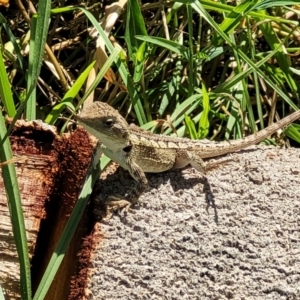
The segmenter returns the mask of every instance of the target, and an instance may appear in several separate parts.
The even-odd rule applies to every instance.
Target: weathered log
[[[27,122],[21,120],[16,123],[10,138],[11,144],[15,157],[17,174],[25,220],[30,255],[32,259],[32,275],[34,290],[37,285],[53,252],[60,235],[77,200],[86,176],[96,144],[96,140],[88,136],[83,129],[78,129],[70,134],[58,135],[55,128],[37,121]],[[6,196],[1,175],[0,177],[0,275],[1,286],[4,290],[6,299],[20,299],[19,286],[19,267],[17,254],[13,237]],[[72,249],[63,263],[58,274],[59,280],[55,280],[48,294],[48,299],[65,299],[69,292],[67,283],[75,269],[76,251],[80,244],[77,238]]]

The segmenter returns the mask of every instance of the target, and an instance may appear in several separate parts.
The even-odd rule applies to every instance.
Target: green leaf
[[[198,52],[193,55],[194,60],[195,59],[206,59],[204,60],[208,61],[212,58],[205,53],[200,51]]]
[[[172,98],[174,95],[176,91],[177,86],[176,83],[175,77],[173,77],[171,81],[167,84],[167,93],[164,93],[164,94],[160,102],[158,111],[158,115],[161,116],[162,116],[166,109],[170,103]]]
[[[18,255],[20,266],[20,277],[21,293],[22,299],[27,300],[31,299],[31,288],[30,267],[30,263],[29,259],[25,225],[19,188],[15,167],[13,163],[9,163],[2,166],[2,175],[7,198],[9,211],[11,220],[13,233]],[[9,162],[13,157],[13,155],[10,144],[9,139],[7,139],[7,133],[4,118],[0,109],[0,140],[3,144],[0,148],[0,163]]]
[[[14,102],[12,95],[10,83],[7,75],[1,50],[0,51],[0,98],[1,98],[7,113],[9,117],[14,117],[16,113]]]
[[[258,1],[258,2],[253,8],[253,10],[258,10],[258,11],[266,9],[271,7],[280,6],[288,6],[299,5],[300,3],[300,1],[287,1],[269,0],[266,0],[262,1]]]
[[[260,22],[263,20],[259,19],[256,19],[259,24],[260,24],[259,27],[261,30],[265,39],[272,50],[277,49],[276,53],[274,55],[278,63],[284,74],[285,80],[295,94],[296,95],[298,95],[298,88],[296,83],[293,78],[293,77],[289,68],[291,64],[290,57],[284,53],[283,48],[279,46],[281,46],[280,41],[273,27],[270,22]],[[269,15],[265,14],[265,19],[267,19]],[[291,33],[293,32],[291,29]]]
[[[299,143],[300,143],[300,125],[298,124],[293,124],[289,126],[285,129],[284,133],[290,138],[294,140]]]
[[[289,68],[291,72],[299,76],[300,76],[300,70],[299,70],[295,68],[291,67]]]
[[[220,13],[230,13],[235,8],[234,6],[216,2],[217,1],[205,0],[201,0],[201,3],[205,9],[219,12]],[[260,10],[264,8],[264,6],[263,8],[264,3],[267,3],[267,6],[265,8],[269,7],[276,6],[281,2],[290,3],[294,3],[294,5],[298,5],[300,3],[297,1],[285,1],[269,0],[265,0],[258,3],[252,7],[252,11],[247,14],[252,17],[257,17],[263,19],[264,15],[258,12],[254,12],[254,10]],[[272,15],[268,16],[269,20],[277,22],[294,24],[294,25],[298,26],[298,22],[296,21],[291,20],[282,18],[275,16],[271,16]],[[199,1],[191,0],[179,0],[178,2],[194,4],[198,5]],[[261,2],[262,6],[259,6]],[[258,2],[260,1],[255,0]]]
[[[202,98],[200,93],[192,96],[183,101],[180,105],[178,105],[170,117],[174,127],[176,128],[185,119],[185,115],[188,115],[194,111],[195,109],[199,104],[199,98]],[[177,136],[181,137],[184,135],[185,131],[185,126],[182,126],[177,132]],[[173,131],[169,127],[164,133],[165,135],[169,134]]]
[[[246,0],[242,2],[237,6],[228,14],[218,28],[226,34],[231,34],[240,23],[243,18],[250,12],[254,4],[254,0]],[[222,40],[220,36],[216,34],[213,38],[213,44],[215,45],[219,45],[219,44]]]
[[[140,125],[145,124],[147,121],[145,110],[144,112],[144,106],[141,101],[139,95],[136,90],[131,76],[127,68],[119,57],[115,62],[118,68],[118,70],[121,76],[125,86],[127,87],[136,115]],[[89,11],[81,7],[73,7],[73,9],[78,9],[84,12],[103,39],[108,50],[112,54],[115,49],[110,40],[106,35],[104,31],[95,18]]]
[[[21,70],[24,71],[24,66],[23,57],[21,53],[20,48],[14,35],[11,30],[10,25],[11,24],[8,24],[4,16],[0,13],[0,22],[7,33],[8,36],[10,41],[11,41],[13,47],[13,51],[17,54],[17,56]]]
[[[185,115],[185,124],[188,131],[189,135],[191,139],[198,139],[198,137],[197,133],[196,128],[192,120],[189,116]]]
[[[38,5],[38,10],[37,15],[32,16],[31,29],[30,45],[29,58],[29,65],[27,83],[27,89],[28,101],[27,101],[25,113],[28,120],[32,120],[36,119],[36,88],[38,77],[40,73],[42,61],[44,56],[44,52],[48,31],[50,16],[51,4],[51,0],[39,0]]]
[[[111,54],[105,62],[98,73],[94,81],[90,86],[81,99],[77,107],[77,108],[81,105],[82,105],[85,100],[86,100],[93,90],[95,90],[98,85],[108,70],[114,62],[122,52],[121,49],[117,48],[115,48]]]
[[[0,286],[0,300],[5,300],[5,298],[3,292],[1,284]]]
[[[147,49],[147,45],[146,42],[142,42],[135,55],[135,67],[134,74],[133,78],[134,82],[139,82],[143,74],[144,67],[144,63],[147,56],[146,49]]]
[[[100,169],[103,170],[104,170],[109,163],[110,161],[111,163],[111,159],[104,155],[103,155],[100,160]]]
[[[140,40],[141,40],[160,46],[169,50],[180,55],[185,55],[183,56],[188,57],[188,48],[176,42],[159,37],[154,37],[137,35],[135,37]]]
[[[52,109],[52,110],[45,120],[46,123],[53,124],[56,122],[62,111],[65,107],[66,105],[70,107],[75,112],[75,108],[72,104],[73,99],[76,97],[86,80],[92,68],[94,67],[95,61],[93,61],[80,75],[77,79],[73,85],[65,95],[61,102]]]
[[[191,5],[195,11],[199,13],[207,22],[209,24],[214,28],[215,28],[216,32],[225,40],[252,69],[251,72],[256,71],[258,75],[264,79],[266,83],[280,95],[289,105],[295,109],[297,109],[297,107],[286,93],[279,88],[267,77],[265,75],[262,71],[262,70],[258,68],[256,63],[251,60],[245,53],[238,48],[224,32],[220,30],[218,26],[213,19],[206,11],[198,0],[194,0]],[[282,44],[280,44],[281,48]],[[278,51],[278,47],[276,50]]]
[[[63,259],[69,245],[80,221],[88,200],[92,192],[93,187],[100,174],[100,163],[98,163],[96,169],[92,169],[92,174],[88,177],[84,185],[79,197],[68,221],[60,238],[52,256],[40,283],[34,296],[33,300],[43,300],[45,297],[50,287],[60,265]]]
[[[202,81],[202,97],[203,97],[202,101],[203,107],[203,111],[200,118],[199,126],[198,139],[202,139],[206,137],[208,135],[209,131],[209,127],[210,125],[208,115],[209,117],[210,107],[209,96],[207,92],[207,90],[204,83]]]
[[[135,38],[135,35],[147,35],[147,32],[143,17],[141,13],[140,6],[140,4],[138,0],[129,0],[127,3],[126,25],[125,30],[125,38],[128,48],[129,57],[133,60],[133,56],[135,55],[142,43],[143,42],[141,42]]]

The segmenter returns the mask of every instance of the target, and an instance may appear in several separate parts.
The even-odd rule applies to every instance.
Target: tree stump
[[[12,149],[17,161],[20,157],[20,162],[16,163],[16,168],[26,226],[29,251],[32,259],[32,273],[33,287],[35,290],[55,247],[58,239],[78,198],[88,170],[97,141],[91,137],[82,129],[77,129],[72,133],[59,136],[54,127],[38,121],[27,122],[21,120],[16,123],[10,138]],[[4,185],[0,175],[0,212],[1,216],[0,235],[0,277],[1,285],[4,290],[6,299],[20,299],[19,286],[19,264],[12,231]],[[69,287],[65,285],[75,271],[76,249],[79,249],[80,243],[76,240],[71,251],[64,261],[59,274],[59,280],[55,280],[49,294],[49,299],[66,299],[69,292]]]

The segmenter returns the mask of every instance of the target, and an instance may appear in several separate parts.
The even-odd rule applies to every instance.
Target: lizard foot
[[[205,167],[206,171],[210,171],[220,167],[222,164],[226,164],[232,162],[237,162],[237,159],[232,157],[233,156],[229,155],[227,157],[216,160],[218,161],[211,162],[207,162]]]
[[[123,209],[127,212],[128,212],[132,204],[130,201],[124,199],[120,196],[111,196],[107,199],[106,203],[107,209],[107,216],[110,216],[115,212],[121,209]]]

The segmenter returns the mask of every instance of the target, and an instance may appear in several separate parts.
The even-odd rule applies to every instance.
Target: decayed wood
[[[32,258],[33,270],[33,283],[36,287],[52,253],[71,211],[75,204],[86,175],[96,143],[96,141],[90,138],[81,128],[70,134],[66,134],[61,137],[56,133],[55,128],[36,121],[30,122],[18,121],[15,126],[10,139],[13,151],[20,191],[25,220],[29,251]],[[19,288],[19,268],[17,254],[14,242],[5,191],[2,179],[0,175],[0,281],[5,293],[6,299],[20,299]],[[64,294],[68,293],[66,282],[72,274],[67,271],[73,268],[64,267],[59,275],[64,280]],[[57,299],[63,299],[54,283],[48,297],[52,300],[55,293]],[[76,253],[72,253],[71,258],[73,267]],[[61,280],[55,282],[61,285]]]
[[[45,214],[44,208],[49,190],[53,184],[53,177],[49,176],[51,173],[51,165],[54,159],[50,156],[42,155],[41,156],[28,154],[26,163],[17,163],[17,175],[22,196],[22,202],[27,232],[28,245],[30,255],[34,252],[38,232],[40,227],[40,223]],[[0,180],[0,242],[0,253],[1,257],[0,278],[3,287],[10,298],[19,289],[19,274],[18,259],[13,237],[10,218],[6,198],[5,192],[2,180]]]

